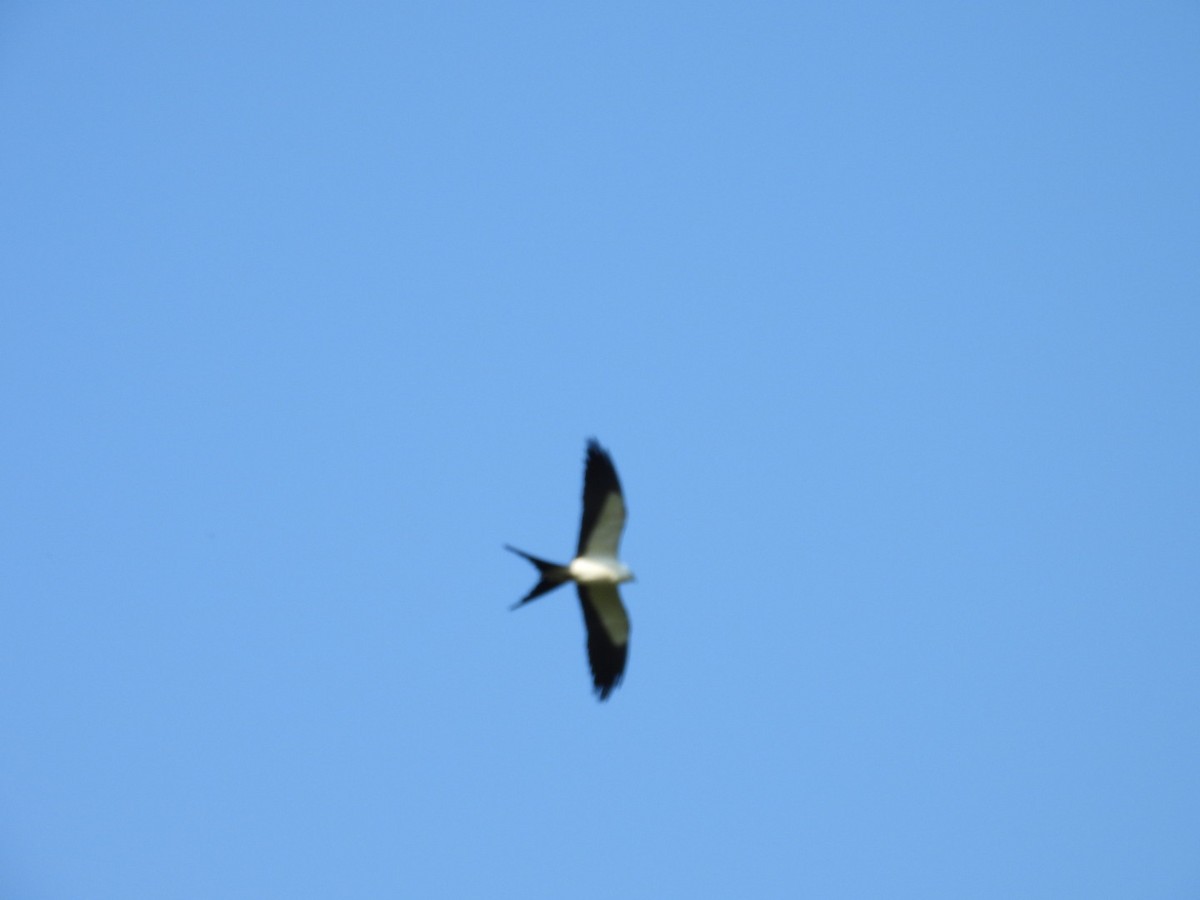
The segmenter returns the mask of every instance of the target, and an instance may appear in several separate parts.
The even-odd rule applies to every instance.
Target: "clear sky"
[[[1194,2],[966,3],[37,3],[13,0],[0,16],[0,897],[26,900],[444,897],[599,898],[1196,898],[1200,884],[1200,8]],[[575,548],[585,439],[595,434],[612,452],[627,492],[632,646],[625,684],[603,705],[590,696],[578,602],[565,590],[510,613],[535,576],[503,543],[561,560]]]

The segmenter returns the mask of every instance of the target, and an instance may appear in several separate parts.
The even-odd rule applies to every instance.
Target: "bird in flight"
[[[526,559],[537,568],[540,578],[528,594],[514,605],[515,609],[569,582],[575,582],[582,608],[587,634],[587,647],[594,688],[599,700],[605,700],[621,681],[626,664],[630,625],[618,591],[618,584],[634,580],[634,574],[618,558],[618,547],[626,520],[626,509],[619,480],[610,456],[594,438],[587,443],[582,522],[576,556],[566,565],[552,563],[506,545],[506,549]]]

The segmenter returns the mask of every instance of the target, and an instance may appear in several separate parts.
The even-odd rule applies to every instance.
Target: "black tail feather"
[[[545,594],[566,583],[570,580],[565,567],[533,556],[509,545],[505,545],[506,549],[526,559],[537,568],[540,575],[540,581],[524,597],[510,608],[515,609]]]

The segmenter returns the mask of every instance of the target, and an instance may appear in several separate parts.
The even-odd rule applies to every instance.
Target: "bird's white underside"
[[[567,572],[571,579],[582,584],[609,584],[614,585],[633,580],[633,573],[625,564],[614,558],[580,556],[572,560],[567,567]]]

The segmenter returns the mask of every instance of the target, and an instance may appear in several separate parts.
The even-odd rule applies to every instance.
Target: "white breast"
[[[622,563],[615,559],[586,557],[581,556],[572,560],[568,567],[568,573],[573,580],[583,583],[607,583],[616,584],[631,580],[633,576],[629,569]]]

